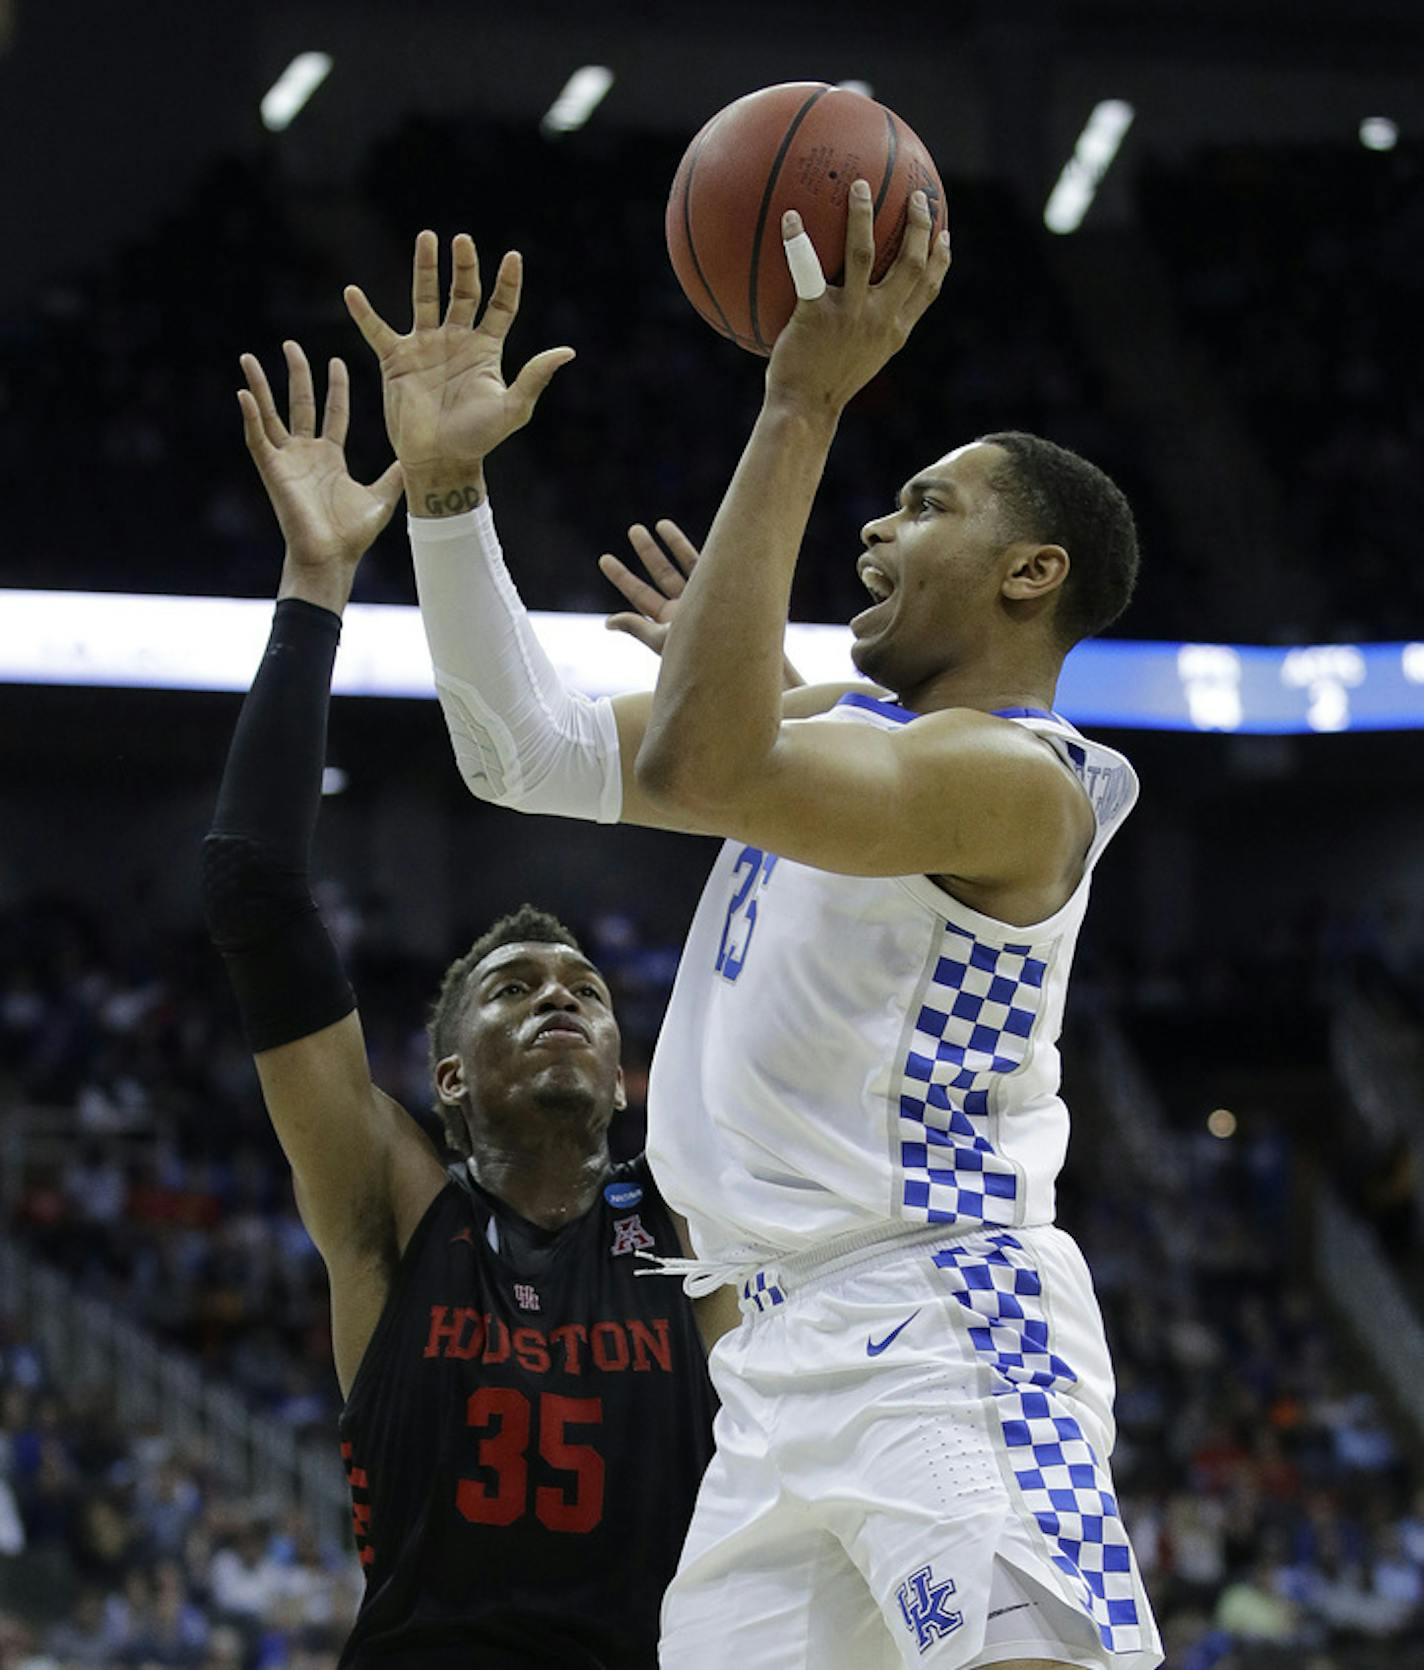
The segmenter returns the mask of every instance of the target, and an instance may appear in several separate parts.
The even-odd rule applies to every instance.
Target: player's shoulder
[[[1031,775],[1062,776],[1057,749],[1039,729],[1023,723],[1005,713],[966,707],[949,707],[911,716],[901,731],[906,746],[927,754],[942,754],[947,766],[958,767],[968,763],[999,763],[1028,771]]]

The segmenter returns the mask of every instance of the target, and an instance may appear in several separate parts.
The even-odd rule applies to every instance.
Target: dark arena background
[[[703,536],[758,404],[763,366],[700,323],[667,266],[661,216],[678,156],[704,119],[741,92],[793,78],[862,83],[924,137],[945,178],[956,260],[939,304],[843,422],[796,584],[794,621],[841,624],[859,607],[858,531],[915,467],[983,431],[1024,427],[1082,451],[1115,475],[1136,506],[1145,555],[1139,598],[1107,642],[1074,652],[1060,705],[1135,760],[1143,799],[1099,873],[1064,1038],[1074,1137],[1058,1211],[1091,1263],[1118,1371],[1115,1477],[1175,1670],[1371,1670],[1424,1664],[1424,939],[1424,11],[1415,0],[939,0],[938,5],[450,3],[0,0],[0,1485],[0,1666],[332,1667],[360,1588],[339,1454],[324,1271],[303,1230],[196,896],[196,859],[239,700],[256,664],[283,553],[233,400],[244,349],[278,372],[284,335],[353,365],[352,467],[367,480],[387,462],[376,372],[340,301],[353,280],[404,330],[414,233],[473,231],[488,275],[503,248],[525,253],[526,292],[511,359],[568,341],[580,355],[488,471],[507,552],[531,608],[567,612],[564,659],[590,688],[653,680],[652,656],[601,627],[618,600],[595,566],[632,521],[670,515]],[[429,1107],[422,1022],[441,969],[496,915],[529,898],[571,922],[614,983],[633,1102],[615,1132],[621,1154],[640,1147],[646,1067],[710,843],[515,815],[473,802],[456,776],[413,618],[409,550],[398,518],[362,568],[335,700],[318,853],[319,896],[354,973],[378,1082],[414,1111]]]

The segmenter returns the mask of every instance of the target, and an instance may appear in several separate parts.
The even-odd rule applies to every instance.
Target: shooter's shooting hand
[[[767,370],[767,401],[835,419],[850,399],[873,378],[905,343],[914,327],[939,292],[951,260],[947,235],[931,240],[932,216],[923,191],[910,195],[904,239],[894,261],[879,283],[870,283],[876,255],[873,228],[874,210],[868,182],[855,181],[849,199],[843,284],[825,287],[815,299],[800,298],[791,319],[777,337]],[[790,210],[783,216],[782,233],[784,247],[804,235],[799,214]],[[801,247],[810,264],[817,261],[808,239]]]

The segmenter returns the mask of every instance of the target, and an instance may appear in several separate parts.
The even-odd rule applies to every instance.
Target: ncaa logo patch
[[[634,1214],[614,1220],[614,1239],[610,1250],[613,1256],[629,1254],[648,1249],[655,1245],[655,1237],[641,1225],[640,1214]]]
[[[638,1205],[643,1197],[643,1188],[635,1182],[620,1181],[607,1184],[603,1190],[604,1198],[610,1206],[618,1210],[624,1210]]]
[[[923,1654],[938,1640],[951,1634],[963,1625],[963,1612],[952,1612],[947,1609],[947,1600],[955,1591],[955,1583],[950,1579],[935,1583],[931,1566],[927,1564],[910,1575],[897,1589],[896,1596],[906,1627],[915,1635],[917,1650]]]

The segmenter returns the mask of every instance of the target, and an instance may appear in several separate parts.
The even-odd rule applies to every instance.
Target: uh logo
[[[955,1593],[955,1583],[950,1579],[935,1583],[931,1566],[927,1564],[910,1575],[897,1589],[897,1600],[907,1628],[915,1635],[918,1652],[924,1653],[938,1640],[948,1636],[963,1625],[963,1613],[946,1609],[948,1597]]]

